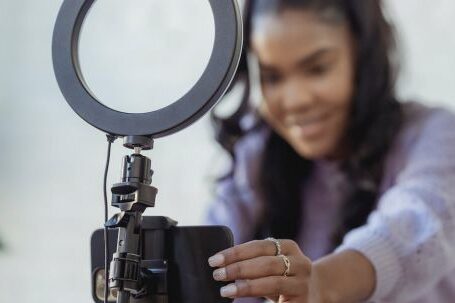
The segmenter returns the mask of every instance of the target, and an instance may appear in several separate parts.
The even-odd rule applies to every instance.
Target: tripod
[[[142,214],[149,207],[154,207],[157,189],[151,186],[152,179],[151,160],[141,154],[141,150],[148,150],[153,148],[153,139],[140,136],[130,136],[124,138],[124,147],[134,149],[134,154],[123,157],[121,183],[115,184],[111,187],[112,195],[112,206],[119,208],[122,212],[115,215],[105,224],[108,229],[118,229],[117,249],[113,256],[110,266],[109,281],[109,288],[117,290],[117,303],[128,303],[132,294],[136,298],[146,297],[151,291],[146,286],[150,284],[155,284],[155,295],[160,299],[153,302],[167,303],[166,292],[166,282],[167,265],[164,259],[164,248],[161,242],[162,252],[153,260],[142,260],[141,251]]]
[[[207,259],[217,252],[232,246],[233,240],[231,232],[227,227],[211,226],[178,227],[177,222],[165,217],[156,217],[142,216],[147,207],[154,207],[157,189],[151,186],[152,179],[151,160],[141,154],[141,150],[150,150],[153,146],[153,141],[150,137],[124,137],[124,146],[134,150],[133,154],[123,158],[121,177],[121,182],[112,186],[112,205],[122,210],[106,222],[110,239],[116,238],[116,242],[107,243],[116,252],[111,256],[107,256],[110,260],[109,288],[117,292],[116,303],[127,303],[131,301],[139,303],[225,303],[233,301],[219,296],[219,288],[226,284],[213,280],[211,270],[207,263]],[[103,268],[104,254],[101,249],[104,243],[102,230],[97,230],[92,237],[92,280],[96,281],[96,273]],[[100,298],[94,294],[95,302],[102,302]],[[96,288],[96,283],[91,284]]]

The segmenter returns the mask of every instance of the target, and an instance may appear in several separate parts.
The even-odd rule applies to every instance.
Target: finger
[[[249,279],[255,279],[270,276],[282,276],[286,269],[286,266],[281,256],[263,256],[234,263],[224,267],[216,269],[213,273],[214,279],[218,281],[229,281]],[[298,262],[294,262],[293,258],[289,258],[291,262],[296,264]]]
[[[289,277],[273,276],[250,280],[239,280],[220,289],[220,293],[222,297],[229,297],[233,298],[246,297],[276,297],[279,295],[284,295],[289,297],[305,295],[308,287],[306,282]]]
[[[272,241],[260,240],[256,240],[241,244],[220,252],[215,255],[209,259],[209,263],[212,267],[219,266],[223,266],[231,264],[237,262],[254,258],[261,256],[274,256],[276,251],[275,245]]]
[[[268,300],[274,302],[279,302],[279,296],[275,296],[271,297],[264,297]]]
[[[233,263],[262,256],[274,256],[276,253],[276,246],[274,242],[269,240],[256,240],[241,244],[220,252],[213,257],[209,258],[209,262],[210,266],[215,267],[225,266]],[[296,254],[301,251],[298,246],[294,241],[290,240],[279,240],[281,248],[281,253],[285,255],[291,255]]]
[[[311,262],[306,256],[291,256],[287,257],[290,263],[286,264],[283,256],[268,256],[255,258],[231,264],[225,267],[219,268],[213,272],[214,279],[218,281],[229,281],[251,279],[255,279],[268,276],[283,276],[289,265],[289,271],[287,272],[287,276],[294,276],[307,277],[311,276],[312,266]]]

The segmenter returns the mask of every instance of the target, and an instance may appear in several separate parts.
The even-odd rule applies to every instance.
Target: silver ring
[[[278,256],[282,254],[281,251],[281,247],[280,242],[276,239],[272,237],[269,237],[264,240],[272,241],[275,245],[276,249],[276,253],[275,256]]]
[[[291,263],[288,257],[284,255],[279,255],[279,257],[281,257],[285,265],[285,270],[282,275],[282,276],[287,277],[288,277],[290,273]]]

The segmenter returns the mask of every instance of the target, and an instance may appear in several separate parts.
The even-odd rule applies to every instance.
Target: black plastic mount
[[[106,223],[106,227],[118,230],[117,249],[116,253],[112,257],[109,275],[109,288],[118,290],[118,297],[117,302],[125,303],[130,302],[130,297],[137,299],[143,298],[148,296],[152,296],[156,299],[148,302],[157,302],[156,298],[163,298],[167,297],[169,289],[167,283],[168,266],[165,257],[165,253],[164,232],[177,224],[176,222],[167,218],[157,218],[154,223],[157,228],[155,254],[154,259],[146,260],[143,259],[141,248],[142,225],[142,216],[140,212],[124,212],[116,215]]]
[[[158,191],[156,187],[151,186],[153,171],[151,168],[151,160],[148,158],[140,154],[131,154],[133,155],[123,157],[122,170],[122,175],[121,182],[113,185],[111,189],[112,195],[112,206],[119,208],[122,211],[135,211],[144,212],[147,207],[154,207],[156,196]]]
[[[213,50],[207,67],[195,86],[180,99],[166,107],[158,110],[145,113],[126,113],[114,110],[100,103],[91,92],[82,75],[79,62],[78,47],[81,28],[86,17],[95,0],[65,0],[60,9],[54,29],[52,50],[54,70],[60,88],[67,102],[78,115],[91,125],[109,134],[120,136],[147,136],[156,138],[172,134],[192,124],[210,110],[226,91],[234,76],[240,59],[243,39],[241,15],[239,7],[236,0],[208,0],[213,12],[215,24],[215,40]]]
[[[141,148],[143,150],[148,150],[153,149],[154,143],[153,139],[151,137],[141,136],[125,136],[124,139],[123,146],[130,149],[133,149],[137,147]]]

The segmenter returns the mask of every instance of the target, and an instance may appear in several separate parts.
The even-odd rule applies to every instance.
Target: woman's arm
[[[415,125],[419,126],[417,135],[404,137],[402,147],[395,152],[404,164],[397,177],[395,184],[384,193],[379,201],[378,207],[370,216],[366,225],[354,230],[347,234],[342,245],[336,251],[355,250],[360,252],[369,259],[375,268],[376,278],[376,287],[370,301],[402,302],[414,300],[426,295],[434,294],[436,285],[451,274],[455,269],[455,187],[455,116],[449,112],[437,110]],[[445,294],[447,300],[451,301],[450,292]]]
[[[365,300],[371,296],[374,290],[376,281],[374,268],[371,262],[364,256],[358,252],[353,250],[348,250],[329,255],[317,261],[313,265],[313,273],[316,285],[322,299],[321,302],[336,303],[360,302]]]
[[[442,110],[433,110],[429,115],[409,122],[416,127],[409,129],[400,140],[401,144],[394,153],[403,163],[394,185],[386,190],[380,199],[377,208],[370,216],[366,225],[352,231],[346,236],[342,245],[336,251],[352,250],[359,251],[372,263],[375,270],[376,284],[374,292],[369,299],[373,301],[398,302],[409,301],[432,293],[439,282],[455,270],[455,197],[455,117],[452,113]],[[444,295],[447,301],[451,299],[450,292]]]

